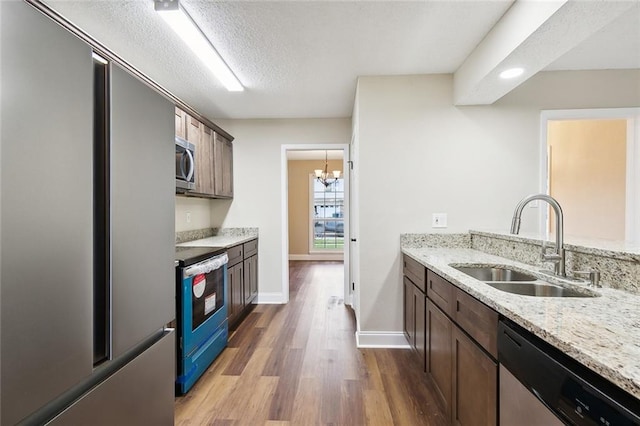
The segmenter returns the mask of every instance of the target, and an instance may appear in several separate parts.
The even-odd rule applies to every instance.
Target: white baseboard
[[[360,331],[356,333],[356,342],[358,348],[387,348],[410,349],[410,347],[403,332],[382,332]]]
[[[344,257],[342,253],[337,254],[329,253],[317,253],[313,254],[289,254],[289,260],[314,261],[343,261]]]
[[[259,304],[285,304],[286,300],[282,292],[274,293],[267,293],[261,292],[257,294],[256,303]]]

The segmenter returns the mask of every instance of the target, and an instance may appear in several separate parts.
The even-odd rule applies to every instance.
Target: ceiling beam
[[[598,31],[635,5],[635,1],[578,1],[574,0],[536,1],[527,1],[517,0],[468,57],[454,75],[454,105],[485,105],[493,103]],[[515,67],[524,68],[523,74],[513,79],[500,79],[499,74],[504,70]]]

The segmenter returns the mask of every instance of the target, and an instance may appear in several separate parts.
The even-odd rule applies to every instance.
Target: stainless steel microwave
[[[175,152],[176,174],[176,192],[185,192],[195,188],[195,146],[187,141],[177,136],[175,138]]]

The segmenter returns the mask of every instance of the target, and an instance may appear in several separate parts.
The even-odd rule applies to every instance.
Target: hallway
[[[258,305],[230,338],[229,345],[187,396],[176,398],[175,423],[179,425],[386,425],[439,425],[445,422],[431,394],[433,388],[419,372],[418,358],[408,350],[357,349],[355,345],[355,320],[352,312],[337,295],[343,282],[343,264],[336,262],[316,262],[290,261],[290,302],[285,305]]]

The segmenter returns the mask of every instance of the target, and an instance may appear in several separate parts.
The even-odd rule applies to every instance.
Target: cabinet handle
[[[523,347],[522,346],[520,342],[514,337],[509,334],[506,330],[503,330],[504,335],[514,344],[519,348]]]

